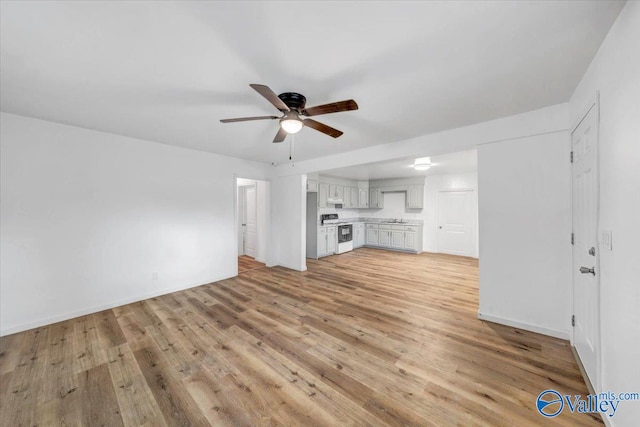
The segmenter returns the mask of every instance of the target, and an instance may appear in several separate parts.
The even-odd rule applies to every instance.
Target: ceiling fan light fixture
[[[303,126],[303,122],[299,118],[297,114],[292,112],[290,112],[285,114],[285,115],[280,121],[280,125],[283,130],[289,134],[294,134],[300,131]]]
[[[430,162],[430,157],[422,157],[424,158],[419,158],[415,159],[413,166],[414,170],[419,171],[429,170],[432,165],[431,160]]]

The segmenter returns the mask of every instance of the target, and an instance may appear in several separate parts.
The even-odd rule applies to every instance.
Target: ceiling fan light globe
[[[298,132],[302,129],[303,125],[302,121],[298,119],[294,118],[285,118],[280,121],[280,124],[283,130],[289,134],[294,134]]]

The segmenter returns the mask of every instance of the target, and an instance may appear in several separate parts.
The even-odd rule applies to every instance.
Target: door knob
[[[580,272],[584,274],[588,274],[589,273],[595,276],[595,269],[594,267],[590,268],[586,267],[580,267]]]
[[[439,229],[442,229],[442,226],[439,226]]]

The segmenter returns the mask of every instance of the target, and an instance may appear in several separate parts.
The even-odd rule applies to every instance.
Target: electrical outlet
[[[152,275],[152,280],[158,280],[159,276],[159,273],[157,272],[153,272]]]
[[[605,249],[612,251],[612,231],[610,230],[601,230],[600,235],[600,246]]]

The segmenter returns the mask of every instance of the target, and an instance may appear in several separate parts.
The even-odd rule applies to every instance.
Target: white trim
[[[151,292],[105,304],[94,306],[90,308],[78,310],[63,314],[53,316],[0,329],[0,336],[3,336],[45,326],[86,315],[95,313],[121,306],[180,291],[231,278],[237,276],[237,274],[233,275],[227,275],[212,279],[200,284],[174,287],[158,291]]]
[[[569,133],[572,134],[582,122],[594,105],[599,105],[599,90],[594,95],[589,101],[586,106],[581,112],[581,113],[574,121],[572,125],[569,129]],[[599,112],[597,118],[599,123]]]
[[[232,181],[233,183],[233,201],[232,205],[234,222],[234,228],[235,232],[234,239],[233,248],[236,259],[234,270],[234,277],[238,276],[239,272],[238,264],[237,259],[239,253],[238,240],[239,231],[238,214],[238,175],[234,172]]]
[[[570,335],[570,331],[562,331],[554,330],[535,325],[528,324],[513,320],[499,317],[478,312],[478,318],[481,320],[525,330],[569,341]]]
[[[301,271],[302,272],[307,270],[307,268],[306,263],[301,270],[300,266],[294,266],[287,264],[279,263],[274,266],[278,267],[282,267],[297,271]]]

